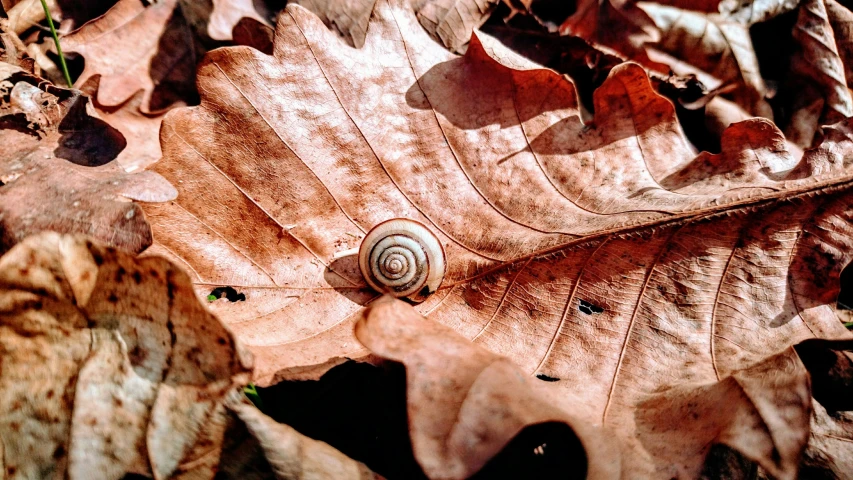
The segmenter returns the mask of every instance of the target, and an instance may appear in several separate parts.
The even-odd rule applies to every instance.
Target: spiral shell
[[[359,251],[359,267],[367,283],[375,290],[398,297],[404,297],[416,302],[421,302],[429,295],[437,290],[443,279],[446,267],[444,251],[441,244],[434,234],[424,224],[408,219],[393,219],[381,223],[368,232],[361,244]]]

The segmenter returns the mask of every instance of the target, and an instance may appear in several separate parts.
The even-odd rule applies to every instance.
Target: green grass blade
[[[46,17],[58,54],[62,71],[69,88],[71,88],[73,84],[64,58],[57,33],[47,5],[46,0],[40,0],[44,10]]]
[[[263,411],[263,403],[255,385],[251,382],[249,385],[245,386],[243,390],[245,395],[248,397],[259,410]]]

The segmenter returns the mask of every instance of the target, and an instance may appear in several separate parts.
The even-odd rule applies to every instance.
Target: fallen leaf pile
[[[145,476],[155,478],[627,478],[853,478],[853,337],[846,299],[853,296],[853,77],[853,12],[837,0],[680,2],[502,0],[302,0],[289,2],[122,0],[87,9],[48,2],[75,84],[64,89],[56,45],[29,1],[3,0],[0,25],[0,279],[0,460],[9,478]],[[387,381],[402,417],[361,412],[382,435],[328,424],[320,402],[292,427],[276,387],[335,389],[334,377],[354,361],[369,364]],[[381,452],[394,430],[403,432],[404,455]],[[403,300],[382,294],[414,285]],[[370,262],[389,276],[376,281]]]

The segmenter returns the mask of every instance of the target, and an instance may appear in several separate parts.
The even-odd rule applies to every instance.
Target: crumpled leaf
[[[0,62],[18,66],[30,73],[35,73],[34,69],[35,65],[34,60],[27,55],[26,47],[11,27],[8,19],[0,18]]]
[[[722,134],[721,154],[694,154],[679,129],[672,104],[654,92],[644,71],[634,63],[616,66],[594,96],[595,118],[582,124],[572,82],[519,57],[484,35],[474,36],[465,57],[455,57],[430,40],[406,6],[382,2],[375,11],[363,49],[345,47],[313,14],[291,5],[278,20],[273,57],[245,47],[218,50],[208,55],[198,71],[202,105],[169,113],[162,131],[164,158],[153,167],[182,190],[176,202],[146,207],[157,241],[151,251],[185,263],[201,295],[226,285],[245,295],[245,302],[215,301],[211,305],[257,356],[256,382],[267,385],[279,379],[316,376],[345,358],[362,358],[368,353],[352,337],[352,324],[378,295],[365,285],[351,251],[370,228],[395,216],[419,221],[437,235],[446,252],[447,272],[441,288],[416,309],[491,351],[509,357],[527,374],[552,379],[551,388],[605,427],[634,439],[641,405],[663,417],[679,404],[679,426],[692,422],[689,398],[714,397],[724,406],[743,386],[736,373],[789,360],[790,346],[810,338],[851,338],[834,313],[840,269],[850,261],[851,124],[843,123],[824,129],[824,143],[797,160],[787,151],[783,135],[766,119],[752,119],[732,126]],[[631,469],[667,479],[675,457],[692,473],[712,439],[700,423],[698,434],[672,453],[661,443],[633,447],[624,456]],[[782,478],[792,477],[804,440],[751,442],[760,429],[747,428],[730,433],[732,445]],[[803,376],[793,370],[766,393],[797,392]],[[734,425],[753,414],[748,409],[725,412]],[[808,404],[798,392],[795,415]]]
[[[654,46],[693,65],[719,79],[726,84],[734,84],[737,88],[731,92],[732,99],[753,115],[773,119],[773,111],[764,99],[767,92],[767,88],[759,70],[758,60],[754,51],[747,26],[727,20],[719,15],[699,13],[653,3],[641,2],[638,6],[650,16],[661,31],[661,41]]]
[[[87,23],[61,40],[64,53],[77,53],[85,57],[85,68],[74,84],[78,87],[86,83],[92,76],[101,75],[100,86],[96,99],[102,106],[114,107],[127,102],[139,89],[144,92],[141,109],[145,113],[162,111],[175,104],[181,105],[194,96],[193,82],[196,59],[192,34],[183,17],[177,0],[163,0],[149,4],[141,0],[121,0],[103,15]]]
[[[824,106],[818,118],[818,125],[834,123],[853,116],[853,98],[848,90],[844,65],[838,51],[824,0],[803,0],[800,5],[798,18],[793,30],[793,36],[800,46],[791,60],[791,73],[806,79],[810,88],[813,84],[819,88],[818,97],[824,101]],[[803,95],[802,103],[809,104],[814,97],[806,91]]]
[[[364,464],[354,461],[327,444],[304,436],[288,425],[278,423],[258,410],[241,394],[234,392],[228,398],[226,405],[243,424],[248,431],[248,436],[239,442],[233,442],[237,450],[225,453],[228,457],[224,458],[218,478],[249,480],[256,478],[274,478],[280,480],[323,480],[327,479],[354,480],[380,479],[384,478],[369,470]],[[253,458],[253,454],[261,456],[269,467],[271,475],[266,475],[263,469],[258,468],[259,461]],[[247,446],[257,443],[257,448],[261,452],[247,452]]]
[[[0,63],[0,89],[10,88],[10,105],[0,104],[0,144],[5,146],[0,158],[0,252],[4,252],[26,236],[45,230],[87,234],[109,245],[137,252],[146,248],[152,241],[150,228],[139,205],[130,200],[153,202],[168,201],[176,197],[176,190],[157,173],[145,172],[129,175],[112,161],[126,143],[119,132],[88,113],[88,99],[76,91],[57,88],[12,66]]]
[[[500,0],[409,0],[422,26],[435,39],[454,52],[464,52],[473,31],[484,23],[497,5]],[[314,12],[326,25],[339,33],[348,44],[359,48],[364,45],[368,24],[377,0],[298,0],[292,3],[298,4]]]
[[[128,473],[164,478],[214,478],[225,428],[224,395],[249,381],[250,358],[238,348],[231,334],[194,297],[188,276],[162,258],[138,258],[111,248],[95,245],[82,237],[46,233],[28,238],[0,258],[0,339],[3,369],[0,379],[0,436],[4,448],[2,462],[7,475],[35,478],[90,478],[94,471],[101,478],[121,478]]]

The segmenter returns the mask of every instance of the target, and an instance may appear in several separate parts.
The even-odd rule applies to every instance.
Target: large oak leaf
[[[850,189],[853,178],[849,123],[825,129],[825,142],[798,161],[786,151],[783,135],[766,119],[738,123],[723,133],[721,154],[694,154],[681,132],[671,103],[654,92],[642,68],[632,64],[617,66],[595,94],[595,119],[586,125],[580,121],[573,83],[511,53],[486,36],[474,37],[465,57],[456,57],[428,38],[409,9],[382,2],[374,13],[363,49],[345,47],[317,18],[299,6],[289,6],[278,22],[273,57],[242,47],[212,51],[198,70],[202,105],[169,113],[160,134],[165,158],[154,167],[180,188],[178,201],[146,208],[157,239],[152,250],[184,263],[202,295],[227,284],[245,294],[246,302],[217,301],[212,305],[257,355],[257,382],[316,375],[343,358],[366,354],[351,333],[363,307],[379,296],[364,284],[354,256],[347,254],[374,225],[398,216],[425,223],[443,243],[449,265],[443,286],[417,309],[488,349],[511,358],[527,373],[554,381],[551,386],[599,421],[622,432],[634,432],[636,407],[653,393],[678,387],[672,395],[704,395],[692,387],[736,382],[731,375],[786,352],[792,344],[812,337],[849,338],[833,311],[841,268],[850,261]],[[775,471],[790,476],[796,451],[789,449]]]

